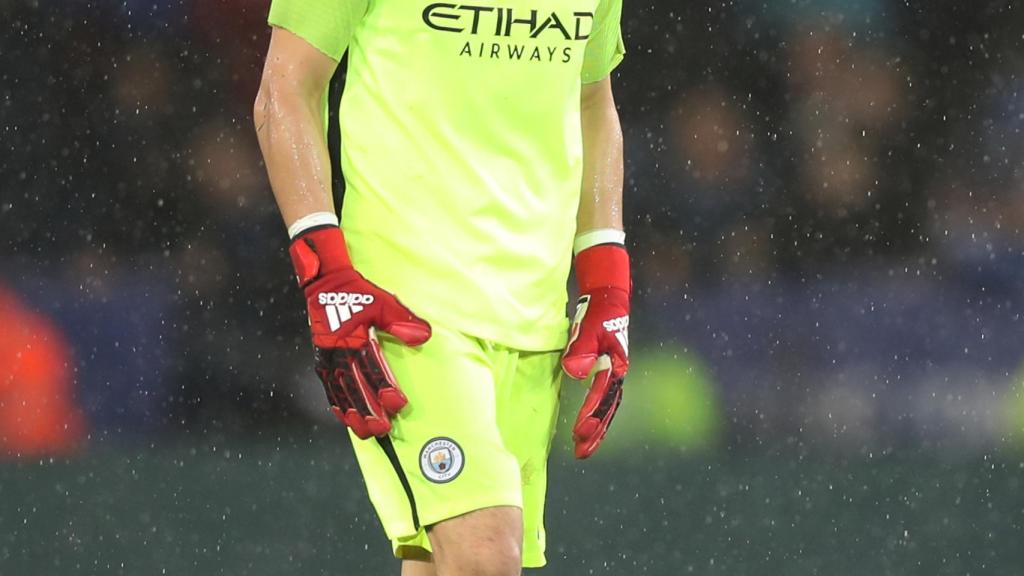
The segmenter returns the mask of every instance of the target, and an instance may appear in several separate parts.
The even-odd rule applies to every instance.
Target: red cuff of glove
[[[346,246],[343,233],[340,227],[331,225],[311,228],[299,234],[290,245],[289,252],[300,286],[304,287],[318,277],[330,271],[352,269],[352,264]]]
[[[586,294],[600,288],[609,287],[621,289],[628,294],[631,292],[630,265],[628,253],[624,246],[616,244],[603,244],[590,247],[578,253],[575,260],[575,268],[578,287],[581,294]]]

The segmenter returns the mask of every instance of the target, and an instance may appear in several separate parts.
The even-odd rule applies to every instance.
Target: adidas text
[[[620,317],[604,321],[603,325],[606,331],[612,332],[626,330],[629,324],[629,316],[622,316]]]
[[[374,300],[374,296],[370,294],[351,293],[339,292],[323,292],[318,295],[318,302],[322,305],[343,305],[347,304],[352,305],[367,305],[372,304]]]
[[[624,353],[628,355],[629,343],[628,333],[629,317],[628,315],[604,321],[602,326],[609,332],[613,332],[616,338],[621,346]]]
[[[336,292],[326,292],[318,294],[318,302],[325,307],[325,311],[330,329],[333,332],[341,328],[342,324],[351,319],[353,315],[363,310],[364,306],[374,303],[374,296],[370,294]]]

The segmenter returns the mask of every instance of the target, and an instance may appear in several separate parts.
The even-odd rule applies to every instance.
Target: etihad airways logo
[[[549,12],[531,9],[437,2],[427,5],[422,13],[423,22],[429,27],[440,32],[472,36],[473,38],[465,41],[459,55],[482,58],[556,62],[569,63],[573,58],[572,42],[586,41],[590,37],[594,24],[594,13],[587,11],[579,11],[560,13],[556,11]],[[527,43],[518,43],[526,39],[538,41]]]

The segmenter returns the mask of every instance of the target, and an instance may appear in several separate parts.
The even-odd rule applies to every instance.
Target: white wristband
[[[617,244],[624,245],[625,236],[625,232],[621,230],[608,228],[593,230],[579,234],[575,238],[573,248],[574,255],[588,248],[601,244]]]
[[[338,217],[335,214],[328,212],[315,212],[302,217],[295,221],[292,225],[288,227],[289,238],[293,239],[306,230],[318,226],[333,225],[338,227],[339,223]]]

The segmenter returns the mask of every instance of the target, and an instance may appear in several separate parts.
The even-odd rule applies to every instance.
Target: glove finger
[[[341,415],[350,405],[341,382],[340,368],[337,364],[338,355],[336,350],[315,348],[315,370],[323,386],[329,404],[337,417],[341,420]]]
[[[581,330],[577,337],[569,344],[561,360],[562,369],[571,377],[575,379],[584,379],[589,375],[598,357],[598,340],[591,330]]]
[[[373,436],[368,429],[365,419],[354,409],[350,409],[344,412],[339,409],[335,409],[335,413],[344,424],[350,428],[360,439],[367,439]]]
[[[352,377],[350,385],[347,389],[355,407],[365,424],[367,432],[373,436],[380,436],[388,433],[391,429],[390,422],[366,376],[361,369],[357,358],[353,358],[351,364],[351,371]]]
[[[610,388],[612,382],[610,369],[605,368],[600,370],[595,374],[579,411],[575,424],[574,430],[581,425],[583,421],[589,418],[594,418],[599,406]]]
[[[579,459],[586,459],[596,451],[604,437],[621,402],[623,379],[613,377],[610,369],[605,368],[597,373],[582,406],[573,429],[573,435],[575,446],[575,456]]]
[[[611,367],[611,374],[613,378],[623,378],[628,371],[629,365],[628,357],[622,348],[616,344],[610,349]]]
[[[430,338],[432,331],[430,324],[417,316],[395,298],[388,298],[382,302],[379,327],[384,331],[393,336],[408,346],[420,346]]]
[[[368,379],[375,392],[380,404],[389,416],[395,415],[408,403],[408,399],[399,388],[394,376],[383,355],[375,335],[371,333],[371,337],[364,351],[362,358],[364,365],[364,373],[368,375]]]
[[[334,388],[337,392],[338,403],[332,409],[338,419],[361,439],[366,439],[372,436],[363,414],[368,412],[362,397],[358,390],[358,381],[351,361],[354,351],[347,349],[332,350],[333,362],[338,366],[332,371]]]

